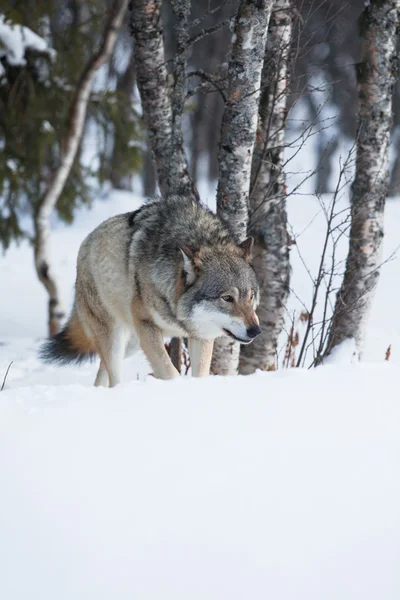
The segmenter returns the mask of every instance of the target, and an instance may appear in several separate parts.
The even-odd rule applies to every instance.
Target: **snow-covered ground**
[[[219,600],[223,599],[326,600],[397,600],[400,596],[400,408],[399,396],[400,322],[398,315],[399,258],[385,263],[371,317],[365,363],[359,367],[335,364],[312,370],[285,370],[242,378],[181,379],[170,383],[153,380],[143,355],[126,361],[123,385],[111,390],[92,388],[97,364],[68,368],[44,366],[37,360],[37,347],[46,330],[46,297],[35,276],[31,249],[25,243],[0,258],[0,386],[9,361],[13,361],[0,402],[0,598],[6,600],[125,600]],[[288,214],[298,246],[292,248],[292,286],[296,293],[289,302],[289,313],[301,310],[301,300],[308,305],[313,287],[297,249],[313,274],[316,270],[325,229],[323,214],[315,199],[291,199]],[[135,209],[141,201],[137,196],[114,193],[110,202],[96,201],[92,211],[82,208],[72,228],[56,224],[53,239],[55,261],[67,307],[71,307],[77,250],[86,233],[110,215]],[[389,257],[399,244],[400,201],[388,202],[386,218],[385,258]],[[392,348],[390,362],[383,361],[389,344]],[[344,258],[345,244],[338,253]]]
[[[75,371],[69,371],[70,384],[58,380],[58,372],[51,371],[41,378],[48,383],[21,386],[15,382],[0,397],[0,597],[5,600],[162,600],[263,600],[268,597],[277,600],[397,600],[400,596],[400,410],[397,369],[380,365],[355,368],[324,367],[310,372],[294,370],[234,379],[182,380],[164,383],[152,379],[130,382],[112,390],[89,388],[89,379],[74,384]]]

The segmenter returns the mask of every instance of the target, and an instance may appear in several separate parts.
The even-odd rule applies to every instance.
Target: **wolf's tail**
[[[45,342],[42,346],[39,353],[40,359],[47,363],[56,363],[63,364],[74,363],[79,364],[87,360],[91,360],[95,357],[96,353],[95,347],[92,340],[86,334],[82,324],[74,309],[68,322],[62,330],[52,338]]]

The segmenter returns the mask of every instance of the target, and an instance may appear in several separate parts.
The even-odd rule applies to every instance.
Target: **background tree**
[[[163,194],[181,193],[189,197],[198,197],[189,173],[189,170],[183,147],[182,116],[186,61],[186,49],[187,23],[190,7],[190,3],[186,1],[175,2],[177,51],[173,72],[173,87],[170,86],[163,41],[163,23],[161,17],[162,0],[156,0],[150,4],[144,0],[131,0],[131,29],[135,42],[135,60],[137,79],[148,137],[148,141],[156,168],[159,187]]]
[[[46,289],[49,295],[49,335],[55,335],[60,329],[64,314],[62,310],[56,278],[50,266],[49,248],[50,226],[50,218],[70,173],[82,137],[90,94],[92,89],[95,75],[99,68],[109,60],[128,5],[128,0],[114,0],[104,31],[99,49],[89,60],[77,84],[71,105],[65,136],[62,142],[59,162],[43,195],[39,199],[34,218],[35,232],[34,246],[35,264],[38,277]]]
[[[350,243],[344,279],[337,296],[327,348],[328,355],[337,345],[348,339],[355,341],[357,356],[361,358],[364,344],[368,314],[379,277],[382,253],[384,207],[388,189],[389,142],[392,123],[392,106],[394,85],[398,67],[396,53],[400,15],[400,0],[375,0],[366,7],[360,23],[360,29],[363,42],[362,62],[358,66],[359,106],[359,119],[357,139],[356,175],[352,186]]]
[[[11,3],[1,18],[10,35],[2,40],[0,52],[0,138],[4,159],[0,165],[0,243],[6,250],[13,239],[26,237],[35,242],[35,234],[28,220],[38,213],[39,205],[65,151],[68,123],[68,110],[72,102],[82,68],[91,58],[100,44],[104,22],[104,8],[89,0],[70,1],[68,7],[58,1],[46,2],[37,1],[30,3]],[[76,159],[55,206],[56,214],[65,221],[71,222],[76,208],[83,203],[89,203],[102,185],[110,178],[102,167],[108,151],[110,135],[106,136],[105,130],[111,131],[126,159],[120,168],[129,178],[140,166],[140,119],[131,101],[127,103],[104,72],[107,89],[101,85],[89,95],[87,116],[83,132],[83,142],[78,145]],[[122,105],[125,109],[124,137],[114,136],[113,123],[118,123]],[[92,138],[98,134],[97,151],[83,152],[85,142]],[[60,325],[53,319],[52,331]],[[20,54],[14,55],[15,48],[20,48]],[[7,38],[12,46],[7,47]]]
[[[156,0],[150,4],[144,0],[131,0],[131,31],[135,41],[135,61],[138,84],[148,136],[148,141],[156,171],[159,188],[164,196],[172,194],[183,195],[188,198],[198,199],[198,194],[191,177],[183,146],[183,137],[182,122],[187,59],[188,21],[190,10],[190,2],[186,0],[174,1],[175,30],[177,47],[173,65],[173,86],[169,82],[164,49],[163,24],[161,17],[162,0]],[[171,357],[176,368],[181,371],[181,341],[175,338],[171,343]]]
[[[261,76],[266,46],[268,26],[273,5],[272,1],[257,2],[253,0],[244,0],[239,4],[234,27],[234,35],[227,73],[227,97],[222,122],[218,156],[219,172],[217,195],[217,212],[221,219],[228,225],[238,242],[243,242],[247,236],[248,214],[248,200],[250,187],[252,156],[256,138],[257,120],[261,87]],[[237,373],[239,360],[240,344],[228,338],[220,338],[215,341],[211,370],[215,374],[226,375]]]
[[[264,63],[261,85],[262,93],[260,104],[257,140],[252,162],[252,178],[250,192],[250,212],[248,232],[254,237],[253,264],[260,286],[260,304],[257,312],[262,332],[251,344],[242,348],[240,359],[240,373],[245,374],[253,373],[257,369],[272,370],[276,368],[277,344],[284,320],[286,300],[288,296],[290,271],[286,206],[286,190],[284,168],[284,140],[287,112],[287,100],[289,92],[289,60],[291,52],[291,42],[293,11],[289,0],[276,0],[269,26],[267,48]]]

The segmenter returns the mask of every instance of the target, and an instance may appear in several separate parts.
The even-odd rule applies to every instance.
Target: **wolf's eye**
[[[255,297],[255,293],[253,289],[251,292],[250,299],[252,301],[254,301]]]
[[[233,303],[234,301],[234,300],[233,296],[229,295],[225,295],[220,298],[226,302]]]

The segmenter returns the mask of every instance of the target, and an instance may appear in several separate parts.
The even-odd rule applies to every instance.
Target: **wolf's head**
[[[178,316],[186,322],[192,334],[204,339],[212,339],[223,336],[229,336],[243,344],[248,344],[261,332],[255,311],[259,302],[259,288],[254,271],[250,264],[253,238],[249,238],[239,246],[232,243],[212,247],[208,246],[195,251],[186,247],[181,248],[183,261],[182,268],[183,290],[178,303]]]

